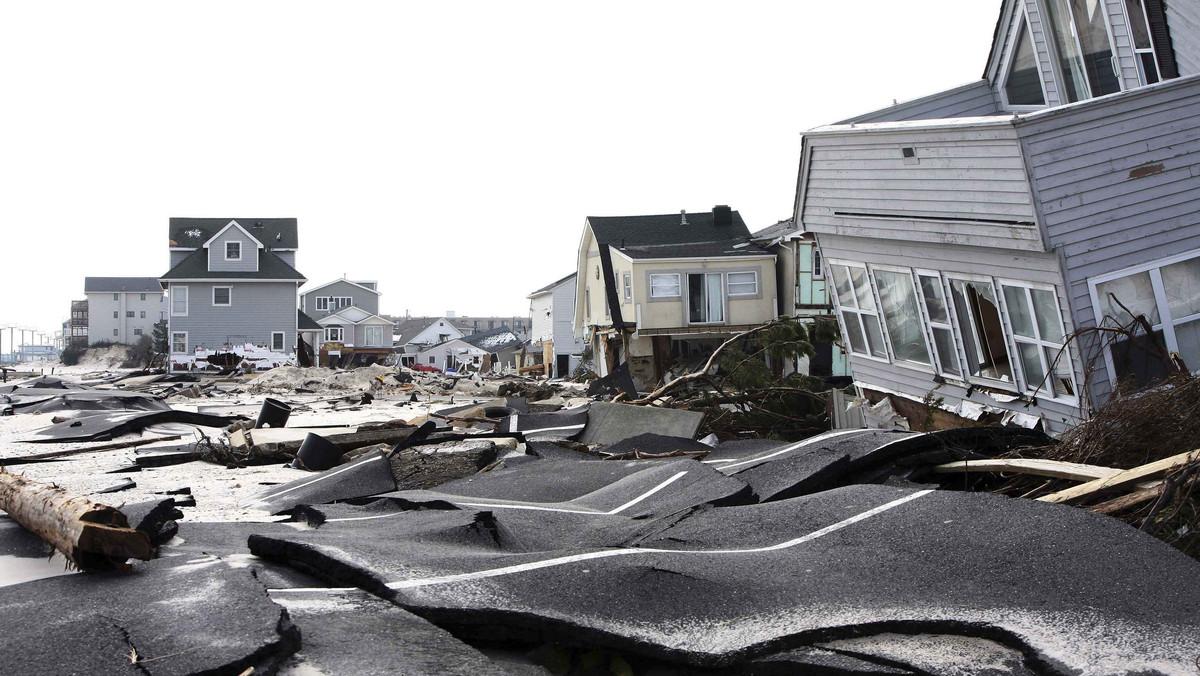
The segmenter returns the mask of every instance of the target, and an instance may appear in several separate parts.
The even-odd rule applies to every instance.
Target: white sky
[[[0,8],[0,289],[0,321],[53,330],[68,316],[71,299],[81,299],[84,276],[158,276],[166,271],[168,217],[298,217],[298,269],[315,285],[343,275],[380,281],[382,311],[397,314],[526,314],[528,293],[570,272],[585,216],[666,213],[730,204],[754,231],[791,215],[802,130],[981,78],[1000,0],[722,2],[610,2],[601,3],[535,2],[410,2],[4,3]]]

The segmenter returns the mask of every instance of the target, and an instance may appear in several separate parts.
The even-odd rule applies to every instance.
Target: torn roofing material
[[[152,425],[166,423],[180,423],[211,427],[224,427],[234,422],[239,418],[197,413],[173,409],[144,411],[107,411],[93,415],[66,420],[32,432],[32,436],[23,441],[33,443],[109,440],[121,435],[142,430]]]

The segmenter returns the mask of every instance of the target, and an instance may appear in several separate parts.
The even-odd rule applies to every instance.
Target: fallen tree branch
[[[651,403],[671,391],[684,384],[705,378],[715,363],[719,355],[727,348],[737,342],[751,335],[762,332],[779,323],[779,319],[734,335],[715,349],[701,369],[678,377],[663,385],[645,397],[629,402],[636,405],[646,405]]]

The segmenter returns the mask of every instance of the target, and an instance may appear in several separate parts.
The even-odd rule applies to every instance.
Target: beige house
[[[734,333],[772,320],[779,315],[774,253],[751,241],[751,236],[739,213],[720,205],[710,212],[626,217],[588,217],[578,252],[575,330],[592,348],[595,368],[601,377],[626,361],[635,382],[644,387],[660,381],[668,370],[709,355],[714,347]]]

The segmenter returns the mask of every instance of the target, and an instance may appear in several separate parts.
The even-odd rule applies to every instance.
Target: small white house
[[[546,375],[553,377],[564,377],[570,375],[579,363],[587,343],[574,334],[574,320],[577,272],[573,272],[565,277],[535,291],[529,295],[531,320],[531,347],[542,352]]]

